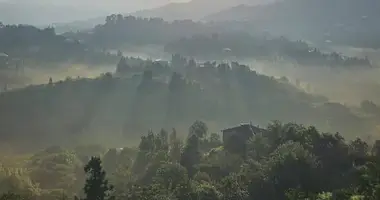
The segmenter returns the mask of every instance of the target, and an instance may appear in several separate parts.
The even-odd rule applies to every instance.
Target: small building
[[[238,126],[222,130],[223,136],[223,141],[225,141],[229,139],[232,136],[236,135],[246,140],[247,140],[257,133],[260,133],[264,131],[265,130],[258,127],[259,126],[254,126],[251,124],[241,124]]]
[[[5,53],[1,53],[0,51],[0,58],[3,57],[7,57],[9,56]]]
[[[7,54],[3,53],[0,52],[0,68],[6,67],[8,64],[9,56]]]
[[[245,145],[248,140],[256,134],[264,132],[264,129],[259,128],[258,126],[254,126],[251,124],[241,124],[238,126],[222,130],[223,136],[223,141],[225,149],[235,153],[245,153]]]

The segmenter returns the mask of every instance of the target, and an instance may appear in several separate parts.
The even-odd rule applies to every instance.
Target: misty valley
[[[33,1],[28,12],[15,18],[14,12],[25,9],[22,2],[0,1],[0,200],[252,200],[378,200],[380,195],[380,59],[378,23],[380,3],[374,0],[355,1],[351,0],[291,0],[251,1],[242,0],[214,2],[198,0],[164,3],[158,0],[154,4],[163,6],[121,14],[113,14],[98,18],[82,17],[81,13],[68,17],[72,22],[58,22],[60,6],[52,4],[58,14],[50,19],[47,10],[39,15],[34,9],[51,4]],[[14,24],[21,19],[28,23]],[[51,24],[41,25],[43,21]],[[26,20],[29,15],[35,16]]]

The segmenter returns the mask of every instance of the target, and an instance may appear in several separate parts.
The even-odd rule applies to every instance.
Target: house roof
[[[235,131],[240,131],[249,130],[253,132],[253,133],[257,133],[262,132],[265,130],[256,126],[254,126],[251,124],[241,124],[238,126],[222,130],[222,132]]]
[[[4,53],[1,53],[0,51],[0,57],[8,57],[8,55]]]

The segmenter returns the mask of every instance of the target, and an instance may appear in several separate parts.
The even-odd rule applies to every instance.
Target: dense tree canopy
[[[101,51],[89,47],[82,42],[76,39],[66,37],[55,33],[55,29],[50,27],[48,28],[41,29],[28,25],[7,25],[3,26],[0,26],[0,53],[5,53],[10,56],[11,59],[21,59],[25,65],[34,65],[50,63],[55,63],[71,61],[78,63],[89,63],[93,64],[114,63],[116,57]]]
[[[82,39],[87,43],[95,45],[95,46],[119,48],[126,44],[163,44],[176,38],[179,38],[185,36],[190,36],[196,34],[212,33],[213,30],[218,30],[214,27],[208,26],[201,23],[190,21],[192,20],[184,20],[171,22],[167,22],[159,18],[139,18],[132,16],[124,16],[120,14],[112,14],[114,15],[107,16],[104,24],[97,25],[92,31],[91,33],[86,32],[80,33],[66,33],[67,36],[71,36]]]
[[[310,66],[324,66],[337,67],[341,66],[350,67],[371,67],[371,62],[366,58],[349,57],[343,56],[335,52],[329,53],[324,53],[317,49],[309,46],[308,44],[302,41],[291,41],[283,37],[277,38],[270,38],[262,36],[253,36],[248,34],[230,33],[228,34],[220,34],[216,36],[195,35],[189,38],[184,38],[171,42],[165,46],[165,51],[172,53],[180,53],[184,55],[205,59],[216,59],[233,58],[237,59],[252,58],[266,60],[273,60],[284,59],[295,62],[301,65]]]
[[[215,147],[211,142],[216,140],[211,138],[201,138],[197,135],[190,132],[183,148],[177,148],[170,144],[168,148],[161,145],[168,141],[164,136],[165,130],[156,133],[150,132],[141,139],[137,154],[130,148],[126,148],[121,152],[116,154],[117,163],[107,158],[112,149],[98,157],[93,157],[85,162],[78,162],[87,174],[70,171],[61,171],[61,162],[66,160],[68,166],[74,167],[78,164],[68,161],[72,159],[77,159],[80,152],[58,147],[51,147],[37,153],[28,159],[35,164],[52,157],[56,157],[54,163],[49,164],[57,171],[41,168],[37,176],[27,170],[23,172],[9,166],[0,167],[0,179],[1,199],[20,199],[31,200],[36,198],[49,200],[58,199],[71,199],[75,196],[82,196],[86,199],[129,199],[133,200],[142,199],[203,199],[207,200],[232,199],[245,200],[249,199],[290,200],[323,199],[363,199],[374,200],[378,199],[379,176],[379,155],[374,151],[377,147],[358,139],[350,141],[345,139],[339,134],[321,133],[314,127],[307,127],[300,124],[273,122],[264,129],[262,133],[254,135],[245,145],[248,150],[245,154],[237,154],[227,151],[219,139],[219,146]],[[43,177],[54,177],[62,173],[79,179],[81,184],[72,185],[70,189],[61,187],[68,184],[72,184],[69,179],[46,179],[50,184],[40,184]],[[173,151],[177,151],[180,155],[180,160],[176,160],[171,157]],[[111,169],[107,170],[103,167],[111,164],[117,165],[118,170]],[[70,157],[57,156],[64,152],[72,152]],[[204,122],[197,121],[193,124],[202,124],[207,127]],[[33,166],[18,164],[27,169]],[[131,159],[133,162],[120,162]],[[80,193],[83,187],[85,193]],[[95,155],[95,151],[88,154]]]
[[[243,58],[263,59],[268,60],[283,58],[291,60],[303,65],[352,66],[371,67],[371,63],[367,58],[345,57],[336,52],[328,53],[324,53],[302,41],[291,41],[279,36],[271,38],[257,30],[253,31],[243,29],[231,30],[226,27],[232,26],[230,23],[203,23],[187,20],[168,22],[158,18],[138,18],[131,16],[126,16],[114,14],[106,17],[105,23],[97,26],[90,32],[66,33],[65,35],[82,41],[91,46],[103,48],[122,48],[132,45],[165,45],[165,51],[169,53],[180,53],[184,55],[193,56],[204,59]]]

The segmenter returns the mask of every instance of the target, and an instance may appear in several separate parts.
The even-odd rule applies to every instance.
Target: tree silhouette
[[[190,177],[191,177],[195,174],[197,170],[196,169],[197,166],[200,162],[201,158],[201,154],[199,148],[199,138],[196,136],[198,135],[192,135],[187,141],[187,143],[185,147],[181,156],[180,163],[180,164],[186,168]]]
[[[109,194],[112,192],[113,188],[108,182],[106,178],[106,173],[103,169],[101,165],[101,159],[98,157],[92,157],[88,164],[84,167],[84,171],[88,174],[84,188],[85,196],[86,196],[83,200],[110,200],[115,198]]]
[[[189,136],[195,135],[199,138],[202,139],[206,137],[207,136],[208,128],[206,124],[204,122],[200,121],[196,120],[198,121],[195,121],[189,129]]]
[[[6,193],[0,196],[0,200],[25,200],[27,199],[23,197],[23,196],[9,192],[7,193]]]

